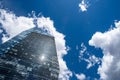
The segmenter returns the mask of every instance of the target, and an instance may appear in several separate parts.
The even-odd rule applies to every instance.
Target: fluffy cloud
[[[77,79],[80,80],[85,80],[86,78],[86,76],[85,75],[81,73],[82,74],[76,74]]]
[[[79,2],[79,7],[82,12],[87,11],[87,7],[88,9],[89,4],[86,0],[82,0],[80,4]]]
[[[33,20],[33,18],[29,18],[22,16],[19,17],[15,16],[16,15],[11,12],[7,12],[6,10],[0,9],[0,23],[2,24],[2,28],[6,31],[7,35],[4,34],[2,40],[3,38],[3,42],[4,42],[10,39],[23,31],[24,31],[33,27],[34,27]]]
[[[34,19],[33,17],[29,18],[31,17],[19,16],[19,17],[15,15],[15,14],[11,12],[7,12],[6,10],[2,9],[0,9],[0,24],[2,24],[2,28],[6,31],[7,34],[3,34],[3,35],[2,39],[3,43],[8,40],[15,36],[23,31],[27,30],[36,26],[35,25],[34,23],[33,25]],[[53,35],[55,38],[56,45],[58,58],[59,59],[60,71],[59,79],[64,80],[69,80],[69,77],[72,76],[71,70],[70,72],[66,65],[66,63],[63,59],[63,56],[67,54],[67,49],[65,44],[65,40],[64,38],[65,36],[61,33],[57,31],[56,30],[54,26],[54,22],[48,17],[47,18],[42,16],[43,17],[36,17],[38,26],[39,26],[39,28],[43,29],[47,29],[51,35]]]
[[[104,56],[103,56],[102,60],[102,64],[100,67],[99,65],[98,72],[100,75],[102,80],[116,80],[120,79],[120,75],[119,77],[120,73],[120,48],[119,50],[120,46],[120,20],[119,22],[115,22],[115,26],[114,28],[107,31],[103,33],[99,32],[97,32],[93,35],[91,41],[90,39],[89,43],[91,46],[95,46],[97,48],[101,48],[103,51]]]

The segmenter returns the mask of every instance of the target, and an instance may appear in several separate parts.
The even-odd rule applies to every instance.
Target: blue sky
[[[57,31],[65,35],[66,46],[70,47],[69,48],[69,51],[63,57],[63,59],[66,63],[68,70],[73,74],[67,79],[72,80],[99,80],[100,78],[104,80],[110,79],[119,80],[119,79],[113,77],[109,78],[104,77],[101,72],[100,74],[98,70],[98,69],[100,65],[104,65],[104,60],[103,56],[106,58],[105,54],[106,55],[107,55],[104,50],[107,49],[106,46],[103,45],[101,46],[102,43],[98,43],[103,39],[103,37],[99,38],[95,35],[97,35],[96,32],[100,32],[102,34],[99,34],[100,36],[105,35],[109,32],[111,31],[111,36],[113,28],[112,30],[108,30],[111,28],[110,27],[116,28],[117,29],[119,25],[115,25],[118,23],[119,23],[120,17],[120,9],[119,11],[120,4],[119,6],[120,1],[118,0],[93,0],[95,1],[87,0],[51,0],[53,1],[49,0],[3,0],[2,5],[3,6],[2,8],[6,10],[11,11],[17,16],[23,16],[28,17],[28,14],[31,14],[32,10],[33,12],[34,10],[37,16],[39,13],[45,17],[50,17],[50,18],[54,23],[54,25]],[[83,6],[87,5],[86,10],[81,10],[83,9],[79,6],[82,2],[83,1],[84,2]],[[87,69],[87,67],[89,63],[95,64],[93,65]],[[110,65],[111,64],[113,63],[111,58],[112,57],[108,56],[108,60],[110,57],[111,61]],[[108,69],[112,69],[111,66],[107,65]],[[104,43],[102,44],[107,44],[105,43],[103,42],[111,42],[106,40],[102,42]],[[109,50],[107,51],[111,53],[112,52],[114,53],[114,49],[113,51],[110,52]],[[110,72],[105,70],[103,70],[103,72]],[[2,32],[0,38],[2,39],[2,35],[3,33]],[[111,54],[111,56],[116,57],[116,56]],[[107,75],[106,73],[105,75],[109,77],[108,73]],[[0,44],[2,41],[2,40],[0,40]],[[82,77],[81,79],[81,75],[82,73]],[[1,28],[3,28],[2,25]],[[94,38],[94,39],[92,38],[93,36]],[[117,38],[118,40],[120,39],[118,38]],[[92,40],[91,41],[91,42],[88,41]],[[102,66],[101,70],[103,68]],[[120,71],[120,69],[117,70]],[[95,57],[90,57],[93,56]],[[99,61],[94,61],[97,60]],[[96,40],[97,38],[97,42]]]

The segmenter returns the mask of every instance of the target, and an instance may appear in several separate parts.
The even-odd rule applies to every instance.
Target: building
[[[15,37],[6,42],[0,46],[0,80],[58,80],[59,71],[59,67],[57,55],[56,50],[54,37],[50,36],[52,35],[47,34],[45,30],[44,31],[39,28],[35,27],[35,28],[30,29],[26,31],[24,31]]]

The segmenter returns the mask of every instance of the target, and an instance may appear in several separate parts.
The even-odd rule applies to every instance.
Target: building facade
[[[0,46],[0,80],[58,80],[59,71],[59,67],[57,55],[56,50],[54,37],[53,37],[45,32],[46,31],[43,31],[39,28],[32,28],[32,29],[25,31],[21,33],[15,37],[6,42]]]

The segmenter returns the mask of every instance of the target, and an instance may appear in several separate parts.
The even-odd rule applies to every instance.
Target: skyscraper
[[[58,80],[59,71],[59,67],[56,50],[54,37],[53,37],[45,32],[47,31],[44,31],[37,27],[24,31],[15,37],[6,42],[0,46],[0,80]]]

